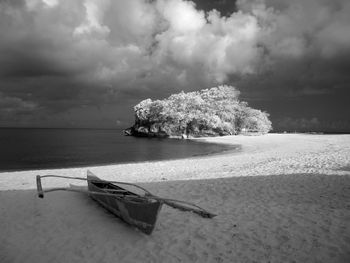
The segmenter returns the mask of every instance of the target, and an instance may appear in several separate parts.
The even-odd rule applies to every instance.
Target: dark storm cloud
[[[161,98],[182,90],[196,90],[224,83],[237,86],[248,100],[259,103],[266,102],[267,110],[274,109],[272,115],[281,113],[281,108],[273,107],[273,101],[294,98],[301,101],[318,96],[330,96],[334,107],[338,94],[348,95],[349,78],[350,26],[350,2],[337,0],[284,1],[280,0],[252,1],[203,1],[163,0],[152,1],[142,0],[103,0],[99,1],[87,0],[68,1],[50,0],[28,0],[24,1],[0,1],[0,88],[1,106],[8,116],[27,112],[27,124],[35,119],[28,116],[36,115],[38,122],[48,119],[67,122],[75,118],[86,119],[83,113],[96,119],[100,113],[107,114],[110,120],[112,115],[131,118],[133,113],[122,116],[125,111],[132,111],[132,105],[147,97]],[[118,112],[108,114],[107,109]],[[11,109],[6,105],[13,101]]]
[[[210,11],[214,9],[218,11],[224,16],[230,16],[232,13],[237,12],[236,1],[232,0],[196,0],[195,2],[197,6],[198,9],[206,11]]]

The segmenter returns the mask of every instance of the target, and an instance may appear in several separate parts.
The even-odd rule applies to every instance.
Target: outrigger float
[[[39,198],[44,198],[44,193],[56,191],[65,191],[80,192],[88,194],[93,199],[109,211],[127,223],[137,228],[147,234],[151,234],[154,229],[157,219],[159,213],[163,204],[184,211],[190,211],[199,215],[205,218],[212,218],[216,216],[215,214],[211,213],[196,205],[188,202],[172,199],[158,197],[144,188],[134,184],[130,183],[115,181],[110,181],[102,180],[88,170],[87,173],[87,178],[62,176],[56,175],[37,175],[36,179],[38,195]],[[87,190],[75,187],[63,188],[57,188],[43,189],[41,179],[47,177],[51,177],[71,179],[87,181]],[[132,186],[145,193],[141,195],[130,191],[118,185]]]

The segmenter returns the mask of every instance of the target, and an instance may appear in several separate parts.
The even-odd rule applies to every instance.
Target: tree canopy
[[[169,98],[161,100],[155,100],[147,99],[142,101],[134,107],[135,115],[135,124],[130,128],[126,130],[126,134],[138,136],[149,136],[162,137],[181,136],[185,135],[194,137],[239,134],[243,132],[252,132],[265,133],[269,132],[272,128],[268,113],[256,109],[250,108],[246,102],[240,102],[238,99],[240,92],[234,87],[225,85],[194,92],[173,94]]]

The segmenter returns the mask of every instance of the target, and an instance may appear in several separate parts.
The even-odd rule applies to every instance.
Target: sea
[[[216,144],[190,140],[149,138],[140,138],[129,136],[124,136],[122,130],[110,129],[56,129],[52,128],[48,129],[38,128],[0,128],[0,172],[9,171],[20,171],[42,169],[67,168],[101,165],[140,162],[186,158],[219,153],[230,150],[239,150],[239,146]]]

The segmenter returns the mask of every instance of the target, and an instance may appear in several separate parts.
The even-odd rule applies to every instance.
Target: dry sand
[[[0,263],[13,262],[350,262],[350,135],[269,134],[264,136],[234,136],[206,139],[206,141],[242,145],[241,151],[190,159],[92,167],[88,168],[103,179],[137,182],[159,196],[187,200],[218,214],[214,219],[205,219],[189,212],[182,212],[163,206],[156,228],[150,237],[123,223],[83,194],[66,192],[55,192],[46,194],[44,199],[37,199],[35,191],[35,175],[52,174],[74,176],[85,176],[86,168],[0,173]],[[44,178],[43,187],[65,186],[68,180]]]

